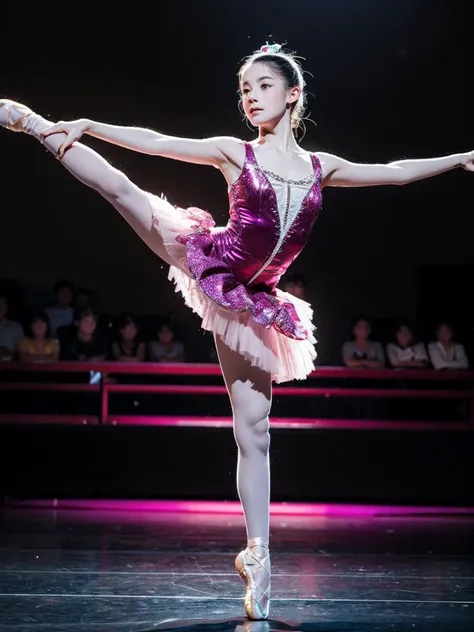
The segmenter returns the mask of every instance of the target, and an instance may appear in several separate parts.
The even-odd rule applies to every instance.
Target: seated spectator
[[[183,343],[174,339],[174,331],[172,327],[169,323],[162,323],[159,327],[157,333],[158,340],[150,341],[148,347],[148,356],[151,362],[185,362],[185,351]]]
[[[55,362],[59,360],[60,350],[59,340],[50,337],[50,329],[48,317],[46,313],[39,313],[32,318],[29,324],[28,336],[21,339],[18,345],[18,351],[19,357],[22,362]]]
[[[24,336],[24,332],[22,326],[17,322],[8,318],[9,306],[8,298],[4,295],[0,295],[0,361],[9,361],[14,358],[19,342]]]
[[[284,291],[294,296],[303,300],[306,300],[306,296],[307,288],[308,284],[306,278],[302,274],[296,273],[291,273],[293,274],[284,275],[281,286]]]
[[[75,328],[69,332],[62,342],[61,349],[61,358],[66,360],[77,361],[86,361],[97,362],[105,360],[107,352],[107,339],[97,327],[97,323],[96,316],[90,308],[76,310],[74,317],[74,322]]]
[[[130,313],[123,313],[118,320],[117,327],[118,332],[117,339],[113,342],[111,347],[113,359],[122,362],[141,362],[145,360],[146,350],[145,343],[139,339],[139,326],[134,316]]]
[[[416,342],[414,338],[413,331],[410,325],[406,322],[400,322],[395,331],[395,342],[387,344],[387,354],[390,365],[394,368],[428,368],[429,362],[427,351],[423,342]]]
[[[68,328],[73,322],[74,314],[74,310],[72,306],[74,295],[74,287],[69,281],[59,281],[54,287],[53,291],[55,296],[55,305],[46,309],[50,324],[51,335],[56,338],[59,328]]]
[[[352,329],[353,341],[347,341],[343,344],[342,355],[344,363],[347,367],[354,368],[368,368],[375,369],[384,367],[385,363],[384,351],[381,343],[369,340],[372,329],[368,317],[359,314],[353,321]]]
[[[434,368],[438,370],[443,369],[467,369],[469,364],[465,349],[463,345],[452,341],[455,333],[454,329],[447,321],[441,321],[436,328],[436,336],[437,340],[429,343],[428,347],[429,357]]]
[[[75,292],[74,304],[76,309],[81,308],[92,308],[92,292],[85,288],[80,288]]]

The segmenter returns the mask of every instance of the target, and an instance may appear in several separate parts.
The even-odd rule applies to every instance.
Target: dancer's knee
[[[270,445],[269,422],[268,413],[264,416],[260,415],[258,418],[254,415],[244,419],[234,415],[234,436],[239,449],[243,454],[255,451],[265,454],[269,452]]]

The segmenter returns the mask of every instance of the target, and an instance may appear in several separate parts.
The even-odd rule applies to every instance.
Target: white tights
[[[269,424],[269,417],[272,395],[270,374],[252,366],[242,355],[229,349],[217,335],[215,341],[220,363],[232,406],[234,426],[234,434],[238,448],[237,479],[237,487],[245,516],[248,540],[258,537],[269,538],[269,507],[270,485],[269,450],[270,445]]]
[[[269,455],[269,415],[271,404],[271,379],[269,373],[252,366],[244,357],[228,348],[217,336],[216,343],[220,363],[232,406],[235,438],[238,447],[237,486],[245,517],[248,539],[269,537],[269,506],[270,484]],[[75,143],[65,154],[60,163],[78,180],[94,189],[113,205],[149,247],[168,264],[172,264],[158,232],[151,229],[151,211],[147,194],[133,183],[121,172],[113,167],[96,152],[79,143]],[[26,125],[28,133],[38,138],[41,131],[54,124],[33,113],[29,118]],[[46,148],[55,155],[66,137],[62,133],[47,138],[44,142]]]

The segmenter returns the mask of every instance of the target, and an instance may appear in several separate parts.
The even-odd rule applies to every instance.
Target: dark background
[[[305,149],[329,151],[360,162],[382,162],[411,157],[432,157],[474,149],[472,83],[473,4],[466,1],[351,0],[277,2],[268,0],[203,2],[142,3],[81,5],[7,4],[2,9],[0,95],[22,101],[52,120],[88,117],[110,123],[150,127],[169,134],[196,137],[225,134],[253,139],[237,109],[237,74],[240,60],[267,41],[285,42],[305,58],[311,119],[303,143]],[[474,175],[461,170],[404,187],[325,190],[324,210],[307,248],[292,269],[308,275],[319,331],[320,362],[338,359],[340,342],[346,337],[348,319],[362,309],[381,319],[400,315],[419,316],[426,330],[438,311],[453,311],[467,331],[471,317],[463,297],[448,308],[453,286],[470,299],[474,253],[472,248]],[[34,294],[48,291],[56,279],[65,277],[97,291],[100,309],[111,313],[128,307],[141,314],[175,309],[181,321],[199,330],[199,324],[175,295],[164,267],[106,202],[72,178],[39,143],[26,136],[1,131],[0,277],[16,277]],[[87,144],[95,147],[143,188],[166,195],[174,204],[202,206],[212,212],[218,224],[227,222],[226,183],[217,170],[141,155],[86,137]]]

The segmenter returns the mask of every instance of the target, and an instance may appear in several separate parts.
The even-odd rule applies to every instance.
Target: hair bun
[[[276,54],[281,52],[283,47],[279,44],[270,44],[266,43],[265,45],[261,46],[260,51],[261,53]]]

